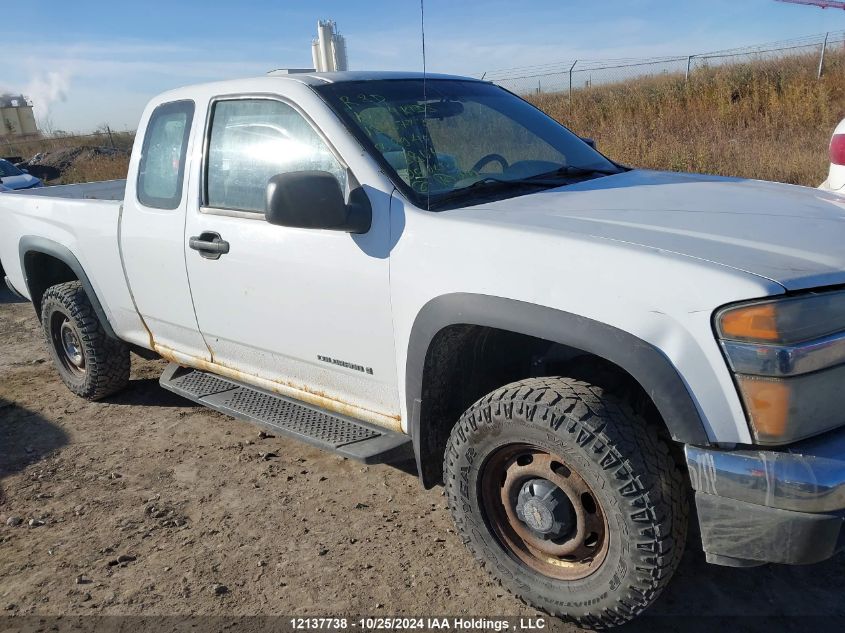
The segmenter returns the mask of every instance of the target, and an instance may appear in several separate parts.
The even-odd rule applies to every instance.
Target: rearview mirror
[[[596,149],[596,143],[594,139],[585,137],[580,137],[582,141],[583,141],[593,149]]]
[[[371,228],[372,212],[369,200],[363,190],[359,188],[352,192],[349,204],[345,203],[338,179],[326,171],[302,171],[278,174],[269,180],[266,191],[265,219],[271,224],[290,227],[334,230],[352,233],[365,233]]]
[[[441,120],[459,115],[464,112],[464,107],[461,102],[452,100],[443,99],[438,101],[431,101],[426,103],[425,115],[429,118]]]

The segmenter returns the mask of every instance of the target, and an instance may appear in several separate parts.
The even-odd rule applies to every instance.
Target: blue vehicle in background
[[[38,178],[34,177],[25,170],[17,167],[12,163],[4,159],[0,159],[0,192],[7,190],[19,190],[39,187],[43,186],[43,182]]]
[[[25,170],[19,168],[9,161],[5,159],[0,158],[0,193],[10,191],[34,188],[43,186],[43,182],[38,178],[31,175]],[[3,275],[3,266],[0,262],[0,275]]]

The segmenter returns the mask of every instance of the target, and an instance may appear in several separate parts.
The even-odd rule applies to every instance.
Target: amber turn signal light
[[[752,430],[756,440],[764,443],[775,442],[783,439],[787,434],[789,423],[790,403],[792,392],[791,386],[788,381],[751,376],[738,376],[737,380],[745,403]]]
[[[740,340],[777,341],[781,338],[777,325],[775,303],[763,303],[735,309],[722,313],[720,320],[720,331],[723,337],[731,339]]]

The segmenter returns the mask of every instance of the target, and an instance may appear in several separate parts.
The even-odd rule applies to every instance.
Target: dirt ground
[[[259,429],[195,405],[160,388],[157,380],[165,364],[133,358],[132,383],[124,393],[96,404],[71,396],[50,364],[31,305],[15,301],[4,288],[0,293],[0,616],[7,615],[392,615],[533,615],[537,614],[503,590],[477,566],[454,533],[441,488],[424,492],[413,472],[389,466],[365,466],[284,438],[259,438]],[[683,629],[704,621],[708,630],[800,630],[811,616],[845,617],[843,556],[812,567],[768,566],[744,571],[706,565],[701,553],[689,550],[671,587],[634,629],[653,631],[660,623]],[[23,520],[17,527],[6,524],[14,516]]]

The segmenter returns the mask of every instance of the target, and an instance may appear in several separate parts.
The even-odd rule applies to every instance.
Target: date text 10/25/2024
[[[371,617],[349,618],[317,617],[299,617],[289,619],[292,630],[343,630],[356,629],[368,631],[378,630],[395,631],[407,631],[450,630],[475,632],[528,631],[538,631],[548,629],[548,622],[542,617],[484,618],[448,617]]]

